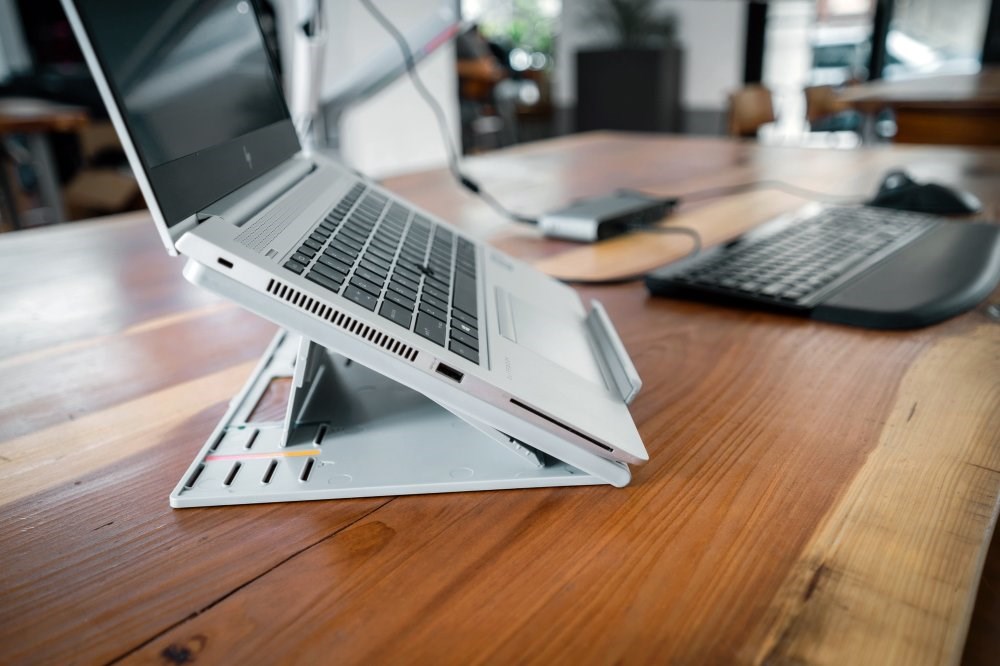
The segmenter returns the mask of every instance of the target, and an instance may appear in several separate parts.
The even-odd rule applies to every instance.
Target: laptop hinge
[[[199,222],[215,216],[237,226],[241,226],[297,184],[316,168],[312,160],[298,155],[213,203],[198,213]]]
[[[630,404],[641,388],[642,382],[628,354],[603,306],[596,300],[591,300],[591,309],[587,316],[585,324],[593,343],[598,364],[609,385],[626,404]]]

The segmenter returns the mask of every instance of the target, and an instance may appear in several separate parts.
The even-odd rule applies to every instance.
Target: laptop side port
[[[456,382],[460,383],[464,377],[463,373],[452,368],[442,363],[438,363],[435,369],[437,373],[449,378]]]
[[[219,264],[226,268],[230,269],[233,268],[233,263],[230,261],[221,257],[220,256],[217,260]]]

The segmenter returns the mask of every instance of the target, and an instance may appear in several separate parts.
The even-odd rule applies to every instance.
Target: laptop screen
[[[79,0],[76,4],[94,50],[115,97],[167,224],[171,226],[284,161],[299,149],[283,97],[272,70],[252,4],[245,0]]]

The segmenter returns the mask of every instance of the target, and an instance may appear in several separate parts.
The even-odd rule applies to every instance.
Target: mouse
[[[905,171],[895,170],[887,173],[883,180],[877,193],[866,205],[877,207],[934,214],[969,214],[979,212],[982,208],[982,204],[978,198],[969,192],[935,183],[917,183]]]

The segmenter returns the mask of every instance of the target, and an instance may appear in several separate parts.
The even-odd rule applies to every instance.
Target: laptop
[[[301,149],[265,46],[253,4],[242,0],[200,0],[196,2],[135,2],[131,0],[62,0],[168,253],[187,257],[186,278],[417,391],[455,412],[585,469],[594,457],[621,470],[617,480],[627,482],[627,463],[642,463],[649,458],[627,406],[641,384],[604,310],[594,301],[587,307],[572,289],[464,234],[323,155],[306,155]]]

